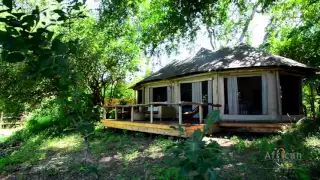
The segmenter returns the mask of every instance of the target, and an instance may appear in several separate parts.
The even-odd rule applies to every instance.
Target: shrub
[[[37,134],[46,130],[48,135],[56,135],[60,134],[65,131],[70,130],[75,130],[75,127],[71,118],[71,117],[75,119],[78,124],[78,132],[86,131],[93,132],[93,124],[99,120],[99,112],[98,108],[93,105],[89,95],[83,94],[79,98],[77,104],[73,104],[71,99],[49,99],[45,101],[41,104],[39,108],[31,112],[31,116],[27,120],[27,124],[26,128],[29,132],[33,134]]]
[[[72,122],[68,119],[64,113],[61,108],[61,104],[56,100],[48,100],[41,104],[40,108],[37,109],[32,112],[30,117],[27,119],[27,123],[26,128],[29,132],[33,134],[37,134],[46,130],[51,129],[48,131],[52,131],[52,133],[59,133],[68,128],[72,127]]]
[[[191,137],[184,141],[180,143],[178,143],[176,147],[171,149],[173,156],[168,158],[168,162],[174,165],[178,165],[180,169],[183,176],[188,177],[195,179],[216,179],[216,173],[214,169],[221,166],[221,148],[216,141],[211,141],[208,143],[203,140],[205,135],[216,121],[219,114],[219,110],[215,110],[209,114],[208,119],[205,124],[204,128],[202,132],[199,129],[195,130]],[[184,130],[180,127],[179,127],[182,135]]]

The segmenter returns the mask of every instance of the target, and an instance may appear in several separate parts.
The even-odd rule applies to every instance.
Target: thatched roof
[[[219,71],[235,69],[243,68],[264,67],[293,67],[302,68],[306,70],[310,70],[315,71],[315,69],[310,67],[306,65],[290,59],[283,57],[266,53],[260,50],[244,44],[240,44],[240,45],[233,48],[224,48],[214,52],[210,50],[203,48],[198,51],[194,56],[181,61],[175,60],[143,80],[136,84],[137,85],[147,82],[154,81],[162,80],[194,74],[209,72],[214,71]]]

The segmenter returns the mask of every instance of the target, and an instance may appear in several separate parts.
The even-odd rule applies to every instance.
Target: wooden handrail
[[[190,102],[171,103],[165,102],[151,102],[147,104],[137,104],[121,105],[104,106],[102,107],[107,108],[122,108],[137,107],[154,105],[169,105],[178,106],[191,105],[195,105],[210,106],[217,107],[221,107],[223,106],[219,104],[207,103]]]

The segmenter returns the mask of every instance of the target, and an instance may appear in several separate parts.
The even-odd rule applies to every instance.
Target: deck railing
[[[153,103],[143,104],[136,104],[122,105],[104,106],[103,111],[103,119],[106,119],[106,109],[107,109],[111,108],[115,110],[115,120],[118,119],[118,109],[121,109],[122,114],[124,112],[124,108],[131,108],[131,114],[130,114],[132,123],[134,120],[134,108],[141,107],[150,107],[150,123],[153,123],[154,117],[154,107],[157,106],[178,106],[178,121],[181,126],[183,119],[182,107],[186,105],[195,105],[199,107],[199,123],[202,124],[203,124],[203,106],[211,106],[213,110],[213,108],[219,108],[222,106],[219,104],[208,103],[188,102],[173,103],[163,102],[151,102]]]

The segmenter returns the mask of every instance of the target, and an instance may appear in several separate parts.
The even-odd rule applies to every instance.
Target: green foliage
[[[173,159],[170,158],[169,161],[181,168],[181,172],[183,176],[191,177],[197,179],[207,179],[207,178],[211,179],[217,177],[213,169],[221,165],[220,159],[220,155],[221,151],[219,144],[215,141],[211,141],[207,144],[203,139],[203,138],[215,122],[218,120],[219,110],[215,110],[208,115],[208,119],[205,124],[204,131],[196,130],[187,140],[180,143],[174,148],[173,148],[172,152],[174,155]]]
[[[90,102],[90,96],[84,94],[79,100],[76,106],[72,104],[68,101],[57,99],[49,99],[43,102],[40,107],[33,111],[27,121],[26,130],[34,134],[39,134],[40,132],[47,131],[48,134],[54,135],[58,135],[69,129],[70,130],[74,129],[74,124],[71,119],[70,115],[74,114],[74,116],[79,115],[83,118],[77,121],[78,125],[78,131],[81,132],[85,130],[92,132],[93,130],[93,123],[99,121],[99,113],[95,107]],[[71,108],[76,108],[78,112],[76,112]],[[70,108],[67,111],[66,108]]]
[[[15,152],[10,155],[10,156],[0,159],[0,170],[3,170],[7,168],[10,168],[10,165],[14,165],[24,163],[32,163],[40,160],[41,159],[45,158],[45,154],[41,152],[35,152],[36,149],[38,149],[44,137],[38,136],[37,137],[33,137],[27,140],[26,142],[18,152]],[[29,153],[32,152],[34,153]]]
[[[120,105],[127,105],[129,103],[124,99],[120,99],[120,103],[119,101]]]
[[[246,147],[246,141],[242,140],[238,140],[238,141],[234,146],[234,147],[237,153],[238,152],[242,152]]]
[[[3,146],[8,147],[14,146],[17,146],[27,141],[32,137],[32,135],[29,131],[25,130],[20,130],[15,132],[4,142],[5,143],[1,145]]]
[[[176,180],[180,180],[185,178],[180,175],[180,169],[175,167],[165,168],[164,168],[157,166],[153,166],[152,168],[152,172],[155,177],[157,177],[157,179],[162,180],[169,180],[167,179]]]
[[[273,7],[272,11],[272,16],[273,18],[268,30],[270,35],[269,39],[269,43],[271,51],[283,56],[297,60],[300,62],[311,65],[312,66],[317,67],[319,63],[318,56],[319,58],[319,37],[320,33],[319,29],[320,25],[318,18],[319,14],[319,2],[310,0],[302,1],[288,0],[290,1],[282,1]],[[281,13],[285,12],[285,14]]]
[[[0,159],[0,170],[2,171],[6,170],[7,171],[11,171],[22,164],[26,167],[29,167],[38,162],[47,158],[47,155],[51,155],[45,150],[57,151],[55,150],[72,151],[79,151],[81,148],[81,136],[73,134],[66,136],[61,136],[57,138],[48,137],[47,133],[41,133],[37,135],[31,134],[24,130],[20,130],[22,131],[18,131],[13,135],[4,144],[0,144],[0,146],[6,145],[1,149],[0,153],[5,156]],[[4,151],[1,150],[8,150]]]
[[[147,1],[143,0],[123,1],[122,2],[101,0],[101,10],[100,19],[104,22],[116,17],[125,18],[138,30],[139,37],[138,41],[145,50],[147,55],[161,55],[162,50],[169,52],[176,50],[181,44],[186,45],[194,42],[199,32],[203,33],[202,29],[207,29],[209,38],[214,49],[227,45],[238,43],[245,35],[247,43],[250,39],[247,35],[248,27],[253,17],[254,13],[262,13],[268,10],[274,1],[272,0],[260,0],[256,2],[246,1],[216,0],[212,1],[208,0],[200,1],[168,0],[155,0]],[[220,46],[216,46],[212,41],[221,41]],[[110,13],[110,11],[117,11],[122,9],[121,13]],[[126,23],[120,23],[123,27]]]
[[[252,159],[254,164],[250,164],[250,166],[259,164],[264,167],[276,169],[278,173],[284,175],[289,178],[294,179],[311,179],[316,176],[319,171],[318,167],[320,166],[320,152],[318,147],[320,144],[319,123],[312,120],[307,120],[291,128],[287,129],[280,135],[273,136],[269,137],[260,138],[255,140],[251,142],[237,139],[238,138],[231,138],[237,142],[234,146],[235,150],[243,155],[247,153],[252,151],[259,152]],[[302,159],[286,159],[276,160],[270,161],[265,159],[267,153],[271,154],[280,148],[284,148],[287,153],[300,153]]]
[[[313,67],[319,67],[320,63],[319,59],[320,55],[320,22],[318,17],[320,16],[320,2],[311,0],[282,0],[275,4],[270,11],[271,20],[267,29],[267,36],[265,37],[266,41],[264,45],[265,48],[273,53],[289,58],[293,59]],[[315,76],[316,77],[307,79],[304,84],[310,87],[304,87],[304,93],[303,97],[304,103],[312,112],[312,114],[309,111],[309,115],[313,115],[316,112],[314,106],[316,101],[317,101],[316,105],[319,105],[319,98],[320,90],[319,77]]]
[[[26,129],[32,133],[37,134],[47,129],[51,129],[52,133],[56,133],[58,134],[62,132],[65,128],[69,128],[73,125],[71,121],[66,121],[67,118],[61,110],[61,106],[57,101],[53,100],[48,100],[44,102],[43,102],[40,107],[33,112],[31,113],[30,117],[27,121]]]

